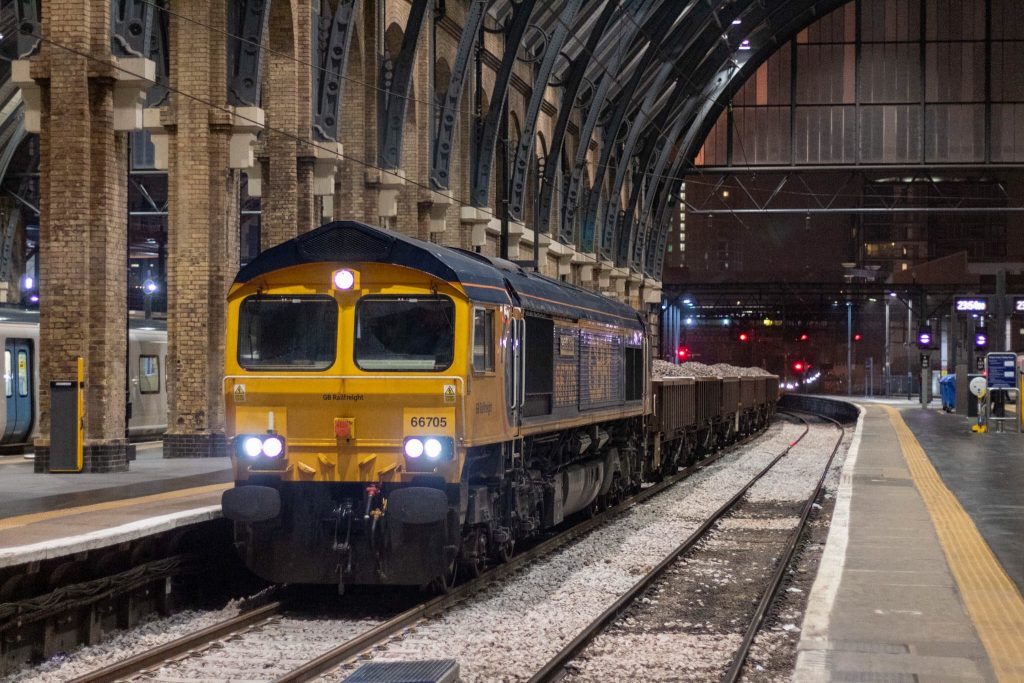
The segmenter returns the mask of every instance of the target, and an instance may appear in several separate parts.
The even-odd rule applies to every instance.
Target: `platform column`
[[[160,115],[168,137],[168,369],[168,430],[164,437],[164,457],[204,457],[228,455],[222,386],[225,345],[225,297],[239,264],[238,170],[230,168],[232,135],[239,136],[239,151],[250,158],[246,145],[263,114],[256,108],[240,108],[234,112],[227,106],[226,67],[226,0],[211,0],[207,2],[182,4],[179,15],[170,17],[173,86],[203,101],[171,93],[170,105]],[[193,22],[213,26],[214,30],[196,30]],[[248,158],[235,165],[245,166]]]
[[[110,53],[110,0],[53,0],[44,6],[42,51],[19,68],[25,88],[37,89],[39,110],[26,115],[26,125],[37,120],[40,137],[40,335],[38,348],[39,376],[39,437],[35,442],[35,470],[44,473],[49,465],[49,382],[76,377],[77,357],[85,359],[87,408],[85,419],[84,472],[125,471],[128,467],[125,428],[127,189],[127,139],[125,131],[141,124],[141,110],[125,90],[126,86],[137,94],[153,74],[151,61],[138,58],[121,63]]]
[[[280,0],[271,4],[266,40],[270,48],[264,56],[262,99],[266,111],[265,150],[262,201],[261,250],[265,250],[311,229],[319,224],[314,207],[314,151],[310,141],[310,125],[311,74],[309,67],[311,10],[309,0]]]

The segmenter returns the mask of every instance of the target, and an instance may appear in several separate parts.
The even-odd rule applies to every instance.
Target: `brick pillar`
[[[232,115],[224,110],[212,109],[202,102],[172,93],[170,105],[161,114],[168,136],[169,221],[168,230],[168,430],[164,437],[164,457],[203,457],[228,455],[222,387],[225,348],[226,292],[238,268],[238,172],[229,168]],[[201,3],[185,3],[179,12],[216,30],[196,30],[193,23],[172,15],[170,19],[171,69],[177,89],[226,108],[226,0],[213,0]]]
[[[39,357],[40,381],[40,437],[35,443],[37,472],[47,471],[49,451],[49,381],[75,378],[77,357],[83,357],[86,371],[85,472],[125,471],[128,467],[125,431],[127,188],[126,134],[114,130],[114,85],[118,78],[110,50],[110,4],[108,0],[53,0],[44,7],[43,34],[54,43],[44,42],[40,54],[31,60],[31,76],[41,88],[40,153],[41,194],[39,283],[41,299]],[[58,44],[90,56],[80,56],[60,48]]]
[[[297,160],[296,195],[297,208],[296,213],[296,229],[300,233],[309,231],[320,224],[320,215],[317,209],[317,203],[314,193],[315,159],[312,155],[312,147],[302,146],[308,154],[300,155]],[[320,143],[326,147],[328,143]]]
[[[267,115],[265,137],[267,158],[263,185],[261,233],[261,251],[299,235],[297,153],[301,151],[296,141],[299,134],[297,101],[299,89],[299,71],[294,58],[296,54],[295,27],[291,4],[288,0],[272,2],[268,24],[267,37],[271,50],[264,55],[262,98]],[[309,21],[308,13],[304,18]]]

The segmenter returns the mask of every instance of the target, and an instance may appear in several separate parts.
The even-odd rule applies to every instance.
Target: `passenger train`
[[[7,451],[23,451],[38,434],[39,397],[37,389],[39,385],[38,352],[39,346],[39,311],[11,308],[0,308],[0,341],[4,348],[3,363],[4,389],[0,411],[0,449]],[[161,435],[166,429],[167,401],[165,367],[167,340],[165,321],[130,318],[129,323],[129,354],[130,392],[132,412],[129,422],[129,436],[134,439]]]
[[[633,308],[583,289],[524,270],[511,262],[434,244],[355,222],[339,220],[265,251],[240,271],[229,293],[225,396],[236,486],[223,494],[223,515],[235,522],[236,544],[249,568],[273,582],[448,586],[459,571],[475,575],[486,563],[506,560],[516,544],[571,517],[609,504],[699,456],[767,425],[774,411],[778,378],[651,380],[651,329]]]

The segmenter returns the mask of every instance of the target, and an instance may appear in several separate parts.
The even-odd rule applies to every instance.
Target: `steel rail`
[[[529,679],[529,683],[543,683],[560,677],[565,666],[570,662],[600,633],[630,605],[681,556],[701,541],[716,523],[729,512],[745,495],[750,488],[766,474],[806,436],[810,429],[810,425],[807,420],[797,415],[792,415],[804,423],[804,431],[779,454],[711,515],[690,535],[603,612],[593,620]]]
[[[507,562],[491,569],[475,579],[460,585],[445,594],[430,599],[410,608],[381,624],[325,653],[278,679],[291,682],[305,681],[343,662],[416,621],[444,611],[470,595],[506,577],[531,562],[581,537],[636,505],[646,501],[684,479],[709,466],[736,449],[749,443],[764,432],[757,432],[637,493],[618,504],[516,555]],[[236,616],[115,663],[73,679],[70,683],[108,683],[135,675],[178,656],[205,646],[271,619],[280,614],[283,608],[281,602],[277,601]]]
[[[739,648],[734,655],[729,668],[722,679],[723,683],[735,683],[739,678],[754,640],[783,582],[786,573],[806,528],[813,506],[820,495],[835,457],[841,445],[846,432],[845,427],[835,419],[819,414],[812,414],[816,417],[833,423],[839,428],[840,433],[813,492],[804,504],[799,522],[788,538],[784,554],[778,560],[770,583],[763,595],[752,618]]]
[[[638,504],[646,501],[684,479],[712,464],[735,449],[747,444],[764,432],[757,432],[697,463],[688,467],[637,493],[620,503],[512,557],[509,561],[489,570],[476,579],[460,585],[450,591],[413,607],[385,622],[323,654],[277,679],[274,683],[301,683],[333,669],[419,620],[444,612],[465,598],[515,572],[534,560],[550,553],[581,537]]]
[[[269,621],[281,613],[282,603],[275,601],[261,607],[240,614],[236,616],[115,663],[73,679],[69,683],[108,683],[137,674],[178,656],[217,641],[263,622]]]

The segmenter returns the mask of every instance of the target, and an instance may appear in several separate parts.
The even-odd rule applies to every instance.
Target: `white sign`
[[[969,384],[969,389],[973,395],[980,398],[986,393],[987,387],[987,381],[985,377],[974,377]]]
[[[1024,298],[1016,298],[1014,301],[1014,311],[1020,313],[1024,313]]]
[[[957,298],[955,301],[955,307],[958,312],[985,312],[987,309],[987,302],[985,299],[975,298]]]

